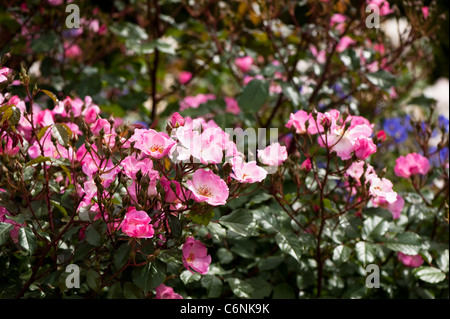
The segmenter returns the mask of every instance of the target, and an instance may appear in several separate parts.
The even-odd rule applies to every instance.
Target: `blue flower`
[[[439,115],[438,118],[438,123],[439,127],[443,127],[445,128],[445,132],[448,133],[449,131],[449,119],[448,119],[444,116],[443,115]]]
[[[405,141],[408,137],[408,127],[405,127],[405,126],[402,119],[403,118],[397,117],[396,118],[386,119],[383,124],[383,128],[386,133],[394,139],[395,143],[401,143]]]
[[[434,147],[430,147],[429,152],[430,154],[434,154],[429,157],[430,164],[437,167],[441,166],[441,163],[445,163],[449,161],[449,148],[445,147],[438,152],[436,152],[437,148],[433,146]]]

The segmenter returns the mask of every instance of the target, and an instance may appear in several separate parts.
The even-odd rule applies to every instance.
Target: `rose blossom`
[[[188,188],[192,193],[194,200],[198,202],[206,202],[213,206],[217,206],[226,204],[226,201],[229,195],[229,190],[227,184],[219,176],[215,175],[212,171],[208,171],[203,169],[199,169],[193,174],[192,179],[187,181]]]
[[[250,70],[253,63],[253,58],[250,56],[246,56],[244,57],[239,57],[235,59],[235,64],[241,71],[245,73],[249,71]]]
[[[127,212],[125,217],[120,227],[121,227],[122,231],[130,237],[141,238],[149,238],[153,237],[154,233],[153,227],[150,223],[151,219],[145,211],[137,211],[134,207],[130,207]]]
[[[287,151],[285,146],[281,146],[278,142],[273,144],[272,144],[264,149],[265,150],[259,150],[257,151],[259,160],[264,164],[266,165],[273,166],[278,166],[282,164],[287,158]]]
[[[209,265],[211,262],[211,256],[207,254],[207,250],[204,244],[197,240],[192,237],[188,237],[182,247],[183,259],[183,263],[186,269],[194,273],[193,270],[201,274],[207,274],[209,270]]]
[[[192,77],[192,73],[187,71],[181,71],[178,78],[181,84],[185,84],[190,81]]]
[[[420,254],[416,255],[407,255],[401,252],[398,252],[398,260],[400,260],[405,266],[413,268],[417,268],[421,266],[422,265],[424,261]]]
[[[155,299],[183,299],[183,297],[179,294],[175,293],[172,287],[169,287],[163,284],[161,284],[155,289],[156,291],[156,295]]]
[[[427,174],[430,167],[429,162],[427,158],[419,154],[415,153],[411,153],[405,156],[401,156],[396,159],[396,165],[394,169],[395,174],[400,177],[408,178],[412,175],[420,174],[423,175]]]
[[[234,157],[231,161],[234,173],[229,174],[231,177],[242,183],[251,183],[260,182],[265,179],[267,175],[267,171],[261,167],[257,166],[256,161],[252,161],[247,163],[243,162],[242,157]]]

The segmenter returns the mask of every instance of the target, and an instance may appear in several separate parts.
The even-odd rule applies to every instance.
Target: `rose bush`
[[[394,5],[386,1],[300,1],[267,1],[213,2],[158,1],[139,3],[82,4],[81,28],[67,29],[63,1],[34,1],[6,6],[1,19],[0,106],[0,298],[154,298],[158,299],[211,298],[448,298],[448,194],[449,186],[448,119],[433,99],[423,93],[423,86],[431,77],[427,64],[440,60],[430,52],[439,40],[438,19],[448,19],[448,11],[442,18],[437,4],[413,6],[407,2]],[[389,35],[389,29],[377,30],[367,27],[367,4],[378,5],[383,24],[397,18],[409,24],[398,40]],[[380,288],[370,288],[366,283],[370,263],[380,268]],[[80,288],[68,287],[70,263],[80,267]],[[269,129],[277,128],[275,137]]]

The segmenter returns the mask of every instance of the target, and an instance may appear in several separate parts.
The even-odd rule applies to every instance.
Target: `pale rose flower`
[[[177,128],[184,125],[185,123],[185,119],[177,112],[176,112],[169,118],[169,122],[172,128]]]
[[[121,165],[123,168],[122,172],[127,176],[134,180],[136,179],[136,173],[140,170],[143,175],[144,175],[150,172],[154,173],[153,168],[153,163],[150,158],[139,159],[139,161],[136,157],[132,156],[129,156],[122,160]]]
[[[183,263],[186,269],[187,269],[193,273],[195,271],[201,274],[207,274],[209,270],[209,266],[211,262],[211,256],[207,254],[207,249],[204,244],[197,240],[192,237],[188,237],[182,247],[183,259]]]
[[[258,157],[261,163],[271,166],[278,166],[282,164],[287,158],[287,151],[285,146],[281,146],[278,142],[270,145],[263,150],[258,150]]]
[[[291,128],[294,127],[296,131],[297,134],[305,134],[307,133],[307,129],[306,124],[309,120],[310,119],[310,115],[306,112],[302,110],[300,110],[295,113],[290,113],[290,118],[286,125],[287,128]]]
[[[167,155],[172,147],[176,142],[169,137],[166,133],[162,132],[157,132],[152,129],[135,129],[133,136],[129,139],[130,143],[135,141],[134,147],[140,150],[144,153],[154,158],[158,159],[162,158]]]
[[[267,171],[261,167],[257,165],[256,161],[252,161],[247,163],[244,162],[241,157],[235,157],[230,160],[233,168],[233,173],[230,174],[231,177],[235,179],[241,183],[255,183],[260,182],[265,179],[267,175]]]
[[[229,195],[229,190],[227,184],[219,176],[215,175],[212,171],[208,171],[203,169],[198,169],[200,170],[195,171],[192,177],[192,180],[187,181],[188,188],[192,193],[194,200],[198,202],[205,202],[213,206],[218,206],[226,204],[227,199]]]
[[[391,204],[395,202],[397,199],[397,193],[392,190],[393,186],[392,182],[385,178],[380,179],[378,176],[371,175],[371,177],[369,180],[370,184],[369,193],[377,200],[383,200]]]
[[[398,194],[397,193],[397,198],[395,202],[391,203],[389,203],[386,201],[382,199],[373,199],[372,202],[376,208],[377,206],[383,207],[390,211],[392,213],[393,219],[398,219],[400,216],[404,206],[405,202],[403,198]]]

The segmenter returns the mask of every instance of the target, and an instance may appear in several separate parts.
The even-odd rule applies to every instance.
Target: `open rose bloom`
[[[192,237],[188,237],[182,247],[183,259],[183,263],[186,269],[190,270],[192,272],[196,271],[197,272],[204,275],[208,273],[209,269],[209,266],[211,262],[211,256],[207,254],[207,249],[204,244],[197,240]]]
[[[190,190],[195,201],[200,202],[205,202],[213,206],[217,206],[225,204],[229,195],[229,190],[227,184],[220,177],[216,175],[211,171],[200,169],[195,172],[192,177],[192,180],[188,180],[187,183],[189,190]]]

